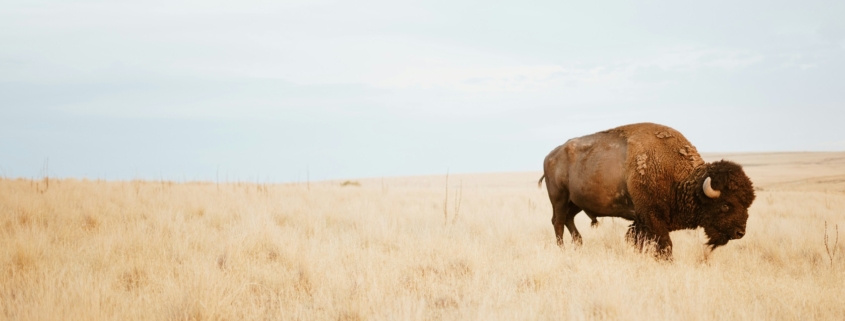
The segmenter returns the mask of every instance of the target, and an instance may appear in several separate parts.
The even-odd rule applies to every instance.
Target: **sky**
[[[844,151],[845,139],[845,1],[278,1],[30,1],[7,0],[0,2],[0,177],[68,177],[117,180],[142,179],[279,182],[455,173],[541,171],[544,155],[568,139],[629,123],[654,121],[677,129],[703,152]]]

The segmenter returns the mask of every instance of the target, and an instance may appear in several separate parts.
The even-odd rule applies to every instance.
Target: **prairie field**
[[[551,221],[552,212],[545,188],[536,186],[542,172],[449,175],[272,184],[236,182],[105,181],[68,179],[0,179],[0,320],[24,320],[510,320],[845,320],[845,153],[770,153],[762,154],[704,154],[706,160],[730,159],[742,164],[758,190],[743,239],[732,241],[705,257],[703,230],[673,231],[674,261],[665,263],[633,249],[623,238],[629,222],[605,217],[595,229],[582,212],[575,221],[584,238],[582,247],[572,245],[567,231],[564,248],[556,246]]]

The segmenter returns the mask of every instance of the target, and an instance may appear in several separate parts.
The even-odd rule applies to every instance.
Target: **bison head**
[[[724,160],[708,164],[706,174],[701,178],[699,195],[701,214],[701,225],[709,239],[708,244],[712,249],[724,245],[733,239],[738,239],[744,236],[746,224],[748,217],[748,209],[755,198],[754,190],[751,181],[744,172],[741,166],[735,163]]]

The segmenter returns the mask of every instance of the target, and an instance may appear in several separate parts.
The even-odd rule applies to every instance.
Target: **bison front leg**
[[[658,219],[654,217],[652,217],[650,229],[654,234],[656,245],[656,249],[655,256],[659,259],[670,261],[672,261],[672,242],[669,234],[669,230],[664,221]]]
[[[626,240],[633,245],[640,251],[646,251],[654,249],[655,258],[670,261],[672,260],[672,243],[667,230],[661,226],[652,226],[639,222],[634,222],[629,228],[626,234]]]
[[[642,251],[645,245],[648,241],[647,234],[641,223],[635,221],[629,227],[625,237],[626,241],[634,246],[638,250]]]
[[[672,246],[672,242],[669,236],[668,230],[664,232],[657,235],[657,246],[656,250],[655,255],[658,259],[669,261],[673,261]]]

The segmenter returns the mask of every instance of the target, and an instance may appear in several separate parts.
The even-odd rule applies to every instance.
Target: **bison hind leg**
[[[576,227],[574,223],[574,217],[582,210],[577,206],[572,203],[566,217],[566,221],[565,225],[569,231],[572,237],[573,243],[576,245],[582,245],[582,237]]]
[[[582,243],[581,236],[574,224],[574,216],[582,210],[579,207],[573,203],[567,200],[556,204],[554,208],[554,214],[552,220],[556,236],[557,244],[563,248],[564,243],[563,239],[564,233],[564,227],[569,230],[574,244],[579,245]]]

